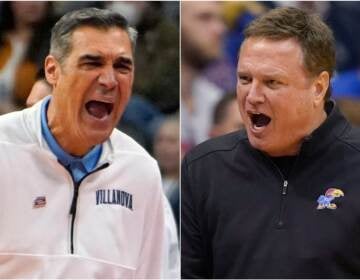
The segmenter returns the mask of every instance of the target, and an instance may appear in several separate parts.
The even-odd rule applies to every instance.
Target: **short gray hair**
[[[129,36],[132,45],[133,53],[135,49],[137,36],[137,32],[134,28],[130,27],[125,17],[115,12],[108,10],[93,8],[87,8],[69,12],[62,16],[52,29],[50,47],[50,54],[52,55],[62,63],[66,57],[71,51],[72,47],[71,36],[76,29],[83,26],[89,26],[101,29],[107,29],[113,27],[118,27],[123,30],[126,31]]]

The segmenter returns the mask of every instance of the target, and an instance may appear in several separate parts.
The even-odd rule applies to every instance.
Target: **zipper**
[[[279,229],[283,227],[284,226],[284,222],[283,217],[285,206],[285,200],[287,195],[289,182],[287,177],[287,179],[286,180],[283,174],[277,165],[266,155],[261,153],[271,164],[275,169],[280,176],[281,180],[282,180],[282,184],[280,188],[281,192],[280,204],[280,208],[278,216],[276,223],[276,227]],[[301,152],[300,150],[300,152],[296,158],[294,163],[288,175],[289,178],[291,174],[292,174],[296,166],[300,156]]]
[[[287,194],[287,190],[288,182],[287,180],[284,180],[282,190],[282,195],[286,195]]]
[[[281,192],[280,204],[280,208],[277,221],[276,224],[277,228],[281,229],[284,225],[283,217],[285,206],[285,201],[288,189],[288,180],[284,178],[284,176],[283,174],[277,165],[270,159],[269,159],[280,175],[282,181]],[[296,163],[295,161],[294,165],[295,167],[295,163]]]
[[[76,215],[77,205],[79,190],[80,185],[83,180],[90,175],[105,168],[109,166],[109,163],[106,163],[101,166],[87,174],[77,183],[75,182],[71,172],[72,171],[68,170],[69,171],[74,184],[74,192],[72,201],[69,213],[71,217],[71,221],[70,238],[70,253],[74,255],[74,226]]]
[[[280,210],[278,219],[277,223],[277,227],[280,228],[282,228],[284,224],[283,217],[284,210],[285,198],[287,194],[288,185],[288,181],[284,179],[281,191],[281,195]]]

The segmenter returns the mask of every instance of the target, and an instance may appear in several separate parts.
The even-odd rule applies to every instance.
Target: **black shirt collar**
[[[337,137],[344,133],[345,130],[350,128],[350,124],[345,118],[334,101],[330,100],[325,103],[325,110],[327,114],[326,120],[305,139],[301,147],[300,154],[308,156],[327,148]]]

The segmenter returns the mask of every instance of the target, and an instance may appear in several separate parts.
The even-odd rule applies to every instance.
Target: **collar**
[[[334,100],[330,100],[325,103],[325,110],[327,114],[326,120],[305,139],[301,147],[300,154],[308,156],[312,155],[317,152],[321,152],[325,149],[328,149],[329,145],[335,141],[340,135],[344,134],[345,131],[351,128],[349,123],[340,111],[336,104]]]
[[[87,154],[82,157],[75,157],[66,152],[62,148],[57,142],[55,138],[51,132],[48,126],[47,119],[47,111],[51,96],[47,96],[41,105],[41,127],[42,135],[53,154],[54,154],[62,165],[66,167],[72,164],[77,163],[77,164],[81,163],[82,165],[88,173],[92,171],[96,166],[102,153],[102,144],[97,145],[90,150]]]

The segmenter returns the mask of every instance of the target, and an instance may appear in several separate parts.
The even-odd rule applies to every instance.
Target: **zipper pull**
[[[282,195],[286,195],[287,194],[287,190],[288,182],[287,180],[284,180],[282,190]]]

